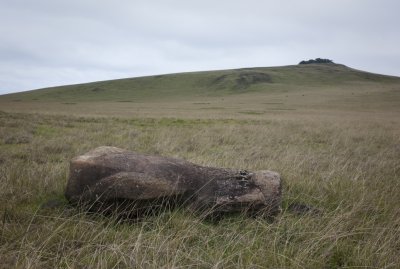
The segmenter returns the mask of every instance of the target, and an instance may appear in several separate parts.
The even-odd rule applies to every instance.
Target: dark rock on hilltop
[[[315,59],[311,59],[307,61],[304,60],[299,63],[300,64],[333,64],[335,63],[331,60],[329,59],[325,59],[317,58]]]

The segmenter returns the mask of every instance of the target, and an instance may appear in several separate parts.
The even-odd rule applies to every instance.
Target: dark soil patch
[[[104,88],[96,87],[94,88],[90,91],[95,92],[101,92],[106,90]]]
[[[245,90],[251,86],[251,85],[263,83],[273,83],[271,76],[268,74],[260,72],[248,71],[241,71],[243,72],[222,75],[217,77],[211,81],[210,85],[222,89],[227,88],[233,90]]]
[[[272,80],[269,74],[258,72],[244,72],[240,74],[238,79],[236,80],[239,85],[249,85],[259,83],[272,83]]]

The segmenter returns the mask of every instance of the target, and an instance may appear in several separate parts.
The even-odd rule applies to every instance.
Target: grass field
[[[341,66],[310,65],[305,67],[262,68],[241,70],[181,74],[62,87],[0,97],[0,217],[0,268],[334,268],[400,268],[400,234],[400,79],[360,72]],[[100,145],[110,145],[145,153],[183,158],[202,165],[238,168],[253,170],[270,169],[281,173],[284,180],[282,213],[273,220],[246,218],[240,215],[227,217],[216,223],[208,222],[182,208],[147,217],[140,221],[123,221],[116,218],[86,213],[68,205],[63,196],[68,174],[68,163],[71,158]],[[321,214],[299,214],[288,208],[294,203],[309,205],[320,210]]]

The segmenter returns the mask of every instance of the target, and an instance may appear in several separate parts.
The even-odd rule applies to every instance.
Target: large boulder
[[[281,179],[278,173],[266,170],[251,172],[240,170],[200,166],[181,159],[139,154],[115,147],[102,146],[85,154],[72,159],[70,165],[70,173],[65,195],[72,204],[88,205],[92,208],[104,210],[120,204],[125,205],[123,210],[127,210],[136,215],[140,215],[150,208],[163,207],[167,205],[182,205],[187,206],[195,211],[213,215],[234,212],[247,212],[253,214],[265,214],[269,216],[279,213],[281,202]]]

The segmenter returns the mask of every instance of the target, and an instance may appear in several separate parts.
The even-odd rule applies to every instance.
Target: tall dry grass
[[[400,234],[399,184],[400,162],[400,129],[397,121],[364,119],[354,115],[321,117],[277,118],[250,120],[143,119],[94,118],[0,113],[0,267],[7,268],[247,268],[400,268]],[[86,213],[69,206],[63,197],[69,158],[101,145],[110,145],[141,152],[183,158],[202,165],[229,167],[253,170],[270,169],[280,172],[284,180],[282,213],[273,220],[246,218],[240,215],[227,217],[216,223],[208,222],[182,208],[171,210],[137,221]],[[320,210],[322,214],[298,214],[289,208],[292,203],[309,205]]]

